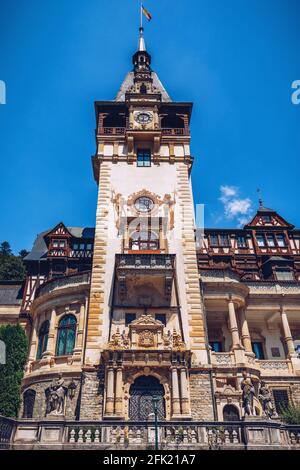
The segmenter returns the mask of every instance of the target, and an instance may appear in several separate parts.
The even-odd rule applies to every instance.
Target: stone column
[[[172,413],[173,417],[180,415],[180,398],[179,391],[178,376],[178,372],[177,367],[172,367]]]
[[[55,328],[56,312],[55,308],[52,308],[51,313],[48,339],[47,348],[43,355],[48,356],[55,356]]]
[[[106,416],[110,416],[114,414],[114,369],[112,365],[111,364],[108,368],[107,374],[106,395],[106,401],[105,414]]]
[[[281,318],[284,335],[284,339],[288,350],[288,357],[294,356],[295,354],[295,349],[291,332],[288,320],[287,315],[283,307],[281,307]]]
[[[31,340],[30,347],[29,359],[28,362],[34,361],[36,360],[37,348],[38,337],[37,336],[37,319],[35,319],[33,325]]]
[[[240,344],[240,340],[237,322],[235,308],[234,303],[231,298],[228,302],[229,320],[229,326],[232,338],[232,349],[240,349],[241,345]]]
[[[187,370],[185,367],[184,367],[180,369],[180,379],[181,399],[181,410],[183,415],[190,415],[189,399],[188,392]]]
[[[116,381],[115,402],[115,414],[119,416],[123,415],[123,387],[123,371],[122,366],[118,366],[116,373]]]
[[[246,313],[244,309],[240,309],[241,329],[241,335],[242,343],[244,347],[246,352],[251,353],[253,353],[252,347],[250,334],[248,324],[246,317]]]
[[[85,317],[85,303],[81,304],[79,317],[78,324],[77,338],[76,345],[73,352],[74,356],[80,356],[82,352],[83,344],[84,329]]]

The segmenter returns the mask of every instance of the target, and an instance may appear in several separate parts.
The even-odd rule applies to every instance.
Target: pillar
[[[36,360],[37,348],[37,343],[38,339],[37,334],[37,319],[35,319],[33,325],[31,340],[30,346],[29,361],[29,362],[34,361]]]
[[[47,346],[46,350],[43,355],[50,356],[55,356],[55,328],[56,312],[55,308],[52,308],[51,313],[49,329],[48,340]]]
[[[290,357],[294,355],[295,355],[295,350],[292,336],[288,320],[287,315],[283,307],[281,307],[281,318],[284,335],[284,340],[286,344],[288,351],[288,356]]]
[[[120,365],[117,369],[116,374],[116,381],[115,402],[115,414],[118,415],[122,416],[123,412],[123,395],[122,391],[123,385],[123,370],[121,366]]]
[[[190,415],[189,399],[188,392],[187,370],[185,367],[184,367],[180,369],[180,379],[181,399],[181,410],[183,415]]]
[[[238,349],[241,347],[239,334],[237,322],[235,308],[234,303],[231,299],[228,301],[229,321],[229,326],[232,338],[232,349]]]
[[[250,334],[248,324],[246,317],[246,313],[244,309],[241,309],[240,313],[241,325],[241,335],[242,343],[244,347],[246,352],[251,353],[253,353],[252,347]]]
[[[85,303],[81,304],[79,318],[78,324],[77,339],[73,354],[77,356],[79,355],[80,356],[82,352],[83,344],[84,329],[85,317]]]
[[[109,366],[107,371],[106,398],[106,402],[105,413],[108,417],[114,414],[114,370],[113,366]]]
[[[178,372],[176,367],[173,367],[172,370],[172,411],[173,417],[176,416],[180,415],[180,400],[179,391],[178,376]]]

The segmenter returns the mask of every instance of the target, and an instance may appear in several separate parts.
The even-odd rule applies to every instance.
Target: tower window
[[[159,321],[164,324],[165,327],[166,325],[166,314],[156,314],[155,317],[156,320]]]
[[[125,326],[130,326],[128,325],[132,323],[132,322],[136,320],[136,314],[134,313],[126,313],[125,316]]]
[[[50,324],[51,323],[48,320],[44,321],[39,331],[38,342],[37,360],[41,359],[43,354],[47,349]]]
[[[140,167],[151,167],[151,151],[148,149],[139,149],[137,152],[137,166]]]
[[[57,356],[69,355],[73,355],[73,350],[75,346],[76,328],[77,323],[76,318],[72,315],[66,315],[60,320],[58,328],[57,344],[56,351]]]

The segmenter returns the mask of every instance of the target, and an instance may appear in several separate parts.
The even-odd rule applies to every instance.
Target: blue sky
[[[300,0],[145,0],[145,5],[154,18],[146,27],[146,42],[153,59],[152,63],[173,100],[194,101],[192,128],[192,152],[195,158],[193,177],[195,202],[206,204],[206,227],[237,227],[257,208],[257,187],[261,188],[265,206],[274,208],[295,225],[300,226],[299,202],[300,106],[291,104],[292,82],[300,78],[299,43]],[[94,130],[95,126],[93,101],[104,99],[113,99],[126,73],[131,67],[131,56],[136,49],[139,14],[139,0],[0,0],[0,79],[7,84],[7,105],[0,105],[0,150],[1,162],[0,185],[0,240],[10,240],[14,250],[30,248],[37,233],[52,227],[61,220],[71,226],[94,226],[97,188],[92,175],[91,156],[95,151]]]

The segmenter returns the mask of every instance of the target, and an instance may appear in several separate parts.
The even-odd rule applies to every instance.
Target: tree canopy
[[[20,392],[21,382],[23,375],[24,367],[26,362],[28,345],[26,335],[23,329],[20,325],[0,325],[0,340],[3,341],[6,347],[6,364],[0,364],[0,415],[14,418],[18,417],[20,405]]]
[[[0,281],[13,281],[22,280],[25,278],[26,272],[25,266],[23,260],[28,253],[26,250],[21,250],[17,256],[13,254],[10,244],[6,240],[0,244]]]

